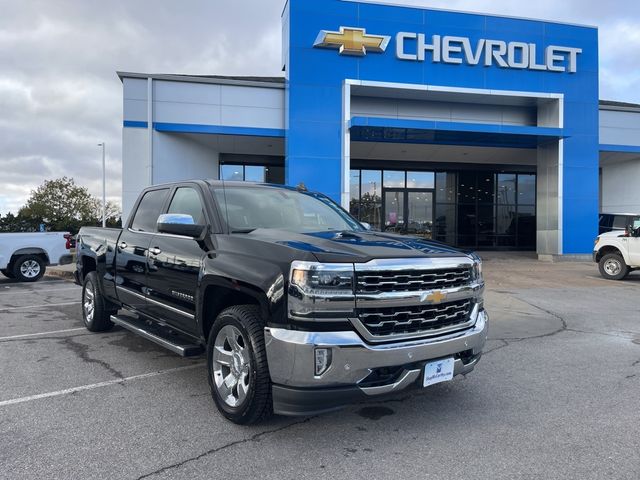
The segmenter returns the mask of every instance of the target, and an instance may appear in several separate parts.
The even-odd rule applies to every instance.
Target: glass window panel
[[[363,196],[359,207],[360,221],[365,222],[371,225],[372,229],[380,231],[382,228],[382,201],[374,202],[371,196]]]
[[[349,211],[355,218],[359,218],[360,202],[360,170],[350,170],[350,200]]]
[[[435,187],[435,174],[432,172],[412,172],[410,170],[407,174],[407,188],[420,188],[431,189]]]
[[[516,235],[516,207],[512,205],[506,206],[498,205],[496,208],[496,233],[500,235]]]
[[[518,247],[535,247],[536,243],[536,225],[535,206],[518,206]]]
[[[494,205],[479,205],[478,208],[477,222],[478,242],[478,246],[493,246],[495,241]]]
[[[405,220],[404,203],[404,192],[396,191],[387,191],[385,194],[385,207],[384,230],[390,232],[403,233],[404,231]]]
[[[436,174],[436,202],[451,203],[456,202],[456,174],[448,172],[440,172]]]
[[[361,175],[361,199],[368,197],[369,201],[377,201],[381,202],[382,178],[381,171],[362,170]]]
[[[227,164],[225,165],[221,165],[220,170],[220,179],[227,181],[243,181],[244,177],[243,166],[241,165],[231,165]]]
[[[277,184],[282,185],[285,183],[284,178],[284,167],[280,166],[269,166],[265,168],[266,180],[267,183]]]
[[[407,193],[407,202],[408,206],[407,219],[407,234],[419,236],[428,239],[433,239],[433,192],[427,192],[413,191]]]
[[[475,205],[459,205],[458,208],[457,223],[458,227],[457,230],[459,235],[474,235],[474,237],[476,233],[477,215],[477,209]]]
[[[136,231],[152,232],[156,232],[157,221],[169,192],[169,189],[163,189],[159,190],[155,190],[145,193],[137,209],[132,222],[131,228]]]
[[[436,206],[435,214],[434,227],[435,239],[451,245],[455,245],[455,236],[456,218],[455,214],[456,210],[456,205],[444,205],[440,204]]]
[[[477,190],[478,201],[481,203],[495,203],[495,174],[491,173],[479,173],[477,180]]]
[[[245,175],[244,180],[250,182],[258,182],[262,183],[265,182],[265,167],[261,166],[245,165]]]
[[[183,187],[177,189],[172,199],[167,213],[172,214],[182,214],[191,216],[195,224],[201,225],[205,224],[203,208],[199,194],[195,189],[187,187]]]
[[[497,236],[496,241],[496,246],[499,247],[515,247],[516,245],[516,239],[515,235],[511,236],[506,235],[504,236]]]
[[[384,188],[405,188],[405,171],[384,171]]]
[[[458,175],[458,190],[457,195],[459,203],[475,203],[477,198],[476,191],[476,172],[460,172]]]
[[[498,174],[497,203],[500,204],[516,204],[516,174]]]
[[[518,203],[520,204],[535,205],[536,201],[536,175],[530,175],[518,174]]]

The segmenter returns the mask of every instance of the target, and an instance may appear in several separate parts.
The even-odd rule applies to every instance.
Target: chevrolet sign
[[[502,68],[521,69],[540,71],[577,73],[577,56],[583,52],[580,48],[551,45],[540,51],[536,44],[515,41],[507,42],[500,40],[480,39],[474,42],[468,37],[432,35],[428,40],[424,33],[398,32],[396,36],[396,58],[403,60],[423,62],[429,53],[432,63],[465,64],[473,66],[481,64],[488,67],[496,65]],[[367,52],[384,53],[390,40],[389,36],[368,34],[364,28],[341,27],[338,32],[322,30],[314,43],[314,47],[338,49],[341,55],[365,56]]]
[[[538,59],[538,52],[537,45],[533,43],[515,42],[508,42],[497,40],[480,39],[474,44],[466,37],[432,35],[428,44],[425,34],[420,34],[405,32],[399,32],[396,36],[396,55],[398,59],[414,61],[425,61],[427,51],[431,56],[432,62],[439,63],[478,65],[490,66],[497,65],[502,68],[525,69],[542,71],[577,73],[577,57],[583,50],[578,48],[551,45],[546,47],[542,55],[543,59]],[[411,53],[408,52],[408,44],[412,44]]]

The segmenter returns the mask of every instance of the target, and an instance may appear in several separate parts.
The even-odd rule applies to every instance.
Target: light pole
[[[102,147],[102,227],[105,228],[106,226],[106,169],[105,154],[106,142],[102,142],[97,145]]]

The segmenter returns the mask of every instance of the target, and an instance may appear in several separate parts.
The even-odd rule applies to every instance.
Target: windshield
[[[355,220],[331,200],[320,194],[267,186],[217,186],[211,188],[220,207],[223,219],[227,222],[230,232],[247,233],[257,228],[279,229],[297,232],[315,232],[331,230],[340,231],[362,231],[363,227]]]

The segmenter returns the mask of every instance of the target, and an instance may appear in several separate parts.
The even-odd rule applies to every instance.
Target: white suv
[[[604,278],[614,280],[623,280],[631,271],[640,269],[640,217],[635,217],[632,223],[625,232],[615,231],[609,232],[602,234],[596,238],[593,255],[594,261],[598,263],[600,272]]]

